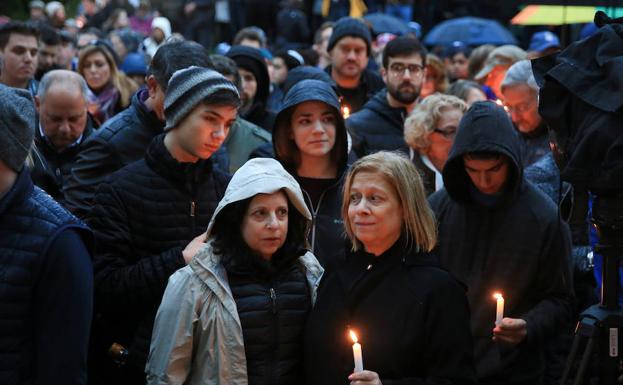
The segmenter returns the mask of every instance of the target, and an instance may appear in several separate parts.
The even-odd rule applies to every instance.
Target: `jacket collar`
[[[144,103],[149,96],[148,89],[142,88],[133,95],[131,103],[134,108],[135,108],[138,119],[142,122],[144,126],[153,131],[157,133],[162,133],[166,122],[160,120],[153,111],[148,108]]]
[[[21,172],[19,172],[13,186],[4,194],[6,195],[0,197],[0,217],[11,208],[18,206],[22,202],[28,199],[28,198],[32,193],[34,186],[27,166],[24,166]]]

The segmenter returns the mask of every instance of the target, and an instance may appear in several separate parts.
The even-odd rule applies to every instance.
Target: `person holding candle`
[[[221,384],[225,385],[298,384],[303,374],[302,357],[303,327],[316,296],[316,290],[324,269],[307,249],[306,233],[311,221],[311,215],[305,204],[299,185],[276,160],[267,158],[257,158],[248,161],[234,175],[207,228],[207,244],[203,244],[188,265],[171,276],[156,317],[146,372],[148,384]]]
[[[538,385],[543,383],[543,346],[567,326],[572,314],[572,298],[570,258],[571,241],[568,226],[561,221],[556,207],[550,199],[525,179],[521,162],[520,143],[509,117],[503,108],[491,102],[477,102],[463,115],[450,154],[442,173],[445,187],[428,198],[439,221],[439,243],[436,253],[444,267],[468,286],[468,297],[472,314],[471,326],[475,344],[475,357],[480,384]],[[504,298],[504,318],[496,325],[496,301],[491,297],[498,292]]]
[[[309,239],[311,250],[326,269],[331,260],[344,253],[343,221],[341,217],[342,187],[347,168],[347,136],[344,120],[341,115],[339,100],[331,85],[324,81],[310,79],[301,81],[292,87],[285,96],[282,107],[277,115],[272,138],[276,158],[294,177],[300,185],[307,205],[313,217]]]
[[[437,240],[434,217],[428,205],[420,176],[411,162],[401,154],[382,151],[360,159],[353,164],[345,180],[342,209],[346,231],[352,245],[341,259],[334,272],[324,278],[318,293],[318,299],[306,325],[305,336],[305,380],[307,384],[340,385],[349,383],[358,385],[399,384],[476,384],[471,337],[469,330],[469,312],[464,288],[446,272],[438,267],[430,252]],[[354,347],[349,333],[352,329],[358,339]],[[358,361],[364,370],[358,372]]]

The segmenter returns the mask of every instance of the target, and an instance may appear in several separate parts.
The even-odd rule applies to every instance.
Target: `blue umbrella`
[[[464,17],[447,20],[434,27],[426,36],[424,40],[425,44],[430,46],[441,45],[449,45],[456,41],[460,41],[471,46],[476,46],[484,44],[502,45],[507,44],[517,44],[517,40],[511,33],[511,32],[495,20],[473,17]]]
[[[409,26],[402,20],[393,16],[387,14],[381,13],[371,13],[364,16],[365,20],[369,21],[372,26],[373,31],[374,35],[378,35],[382,33],[389,33],[400,36],[411,32]]]

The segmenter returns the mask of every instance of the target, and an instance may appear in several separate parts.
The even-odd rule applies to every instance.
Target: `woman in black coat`
[[[308,384],[355,384],[359,385],[398,384],[476,384],[472,353],[472,343],[469,325],[469,312],[464,290],[448,273],[439,268],[428,253],[436,244],[435,220],[427,203],[421,179],[409,160],[394,153],[380,152],[362,158],[353,165],[345,180],[342,211],[347,232],[353,247],[334,271],[323,278],[315,307],[307,323],[305,341],[305,377]],[[350,329],[356,333],[362,346],[363,371],[354,372],[352,342],[348,336]]]

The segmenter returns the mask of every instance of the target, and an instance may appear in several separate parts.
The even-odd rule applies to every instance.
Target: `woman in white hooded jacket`
[[[302,328],[316,297],[316,291],[324,269],[307,249],[306,237],[311,218],[298,184],[276,160],[258,157],[247,162],[234,175],[207,229],[206,244],[190,263],[171,276],[156,318],[148,362],[146,368],[148,384],[296,384],[302,377]]]

